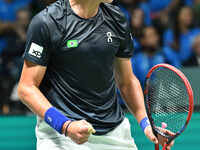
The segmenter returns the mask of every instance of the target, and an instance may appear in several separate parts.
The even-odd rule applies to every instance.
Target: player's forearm
[[[53,106],[49,103],[49,102],[45,97],[35,85],[31,85],[19,84],[18,90],[18,94],[23,103],[29,107],[33,112],[42,118],[44,118],[45,112],[51,107]]]
[[[126,104],[129,109],[133,114],[138,122],[140,123],[140,122],[143,118],[147,116],[144,104],[144,99],[142,89],[140,84],[137,78],[133,78],[129,80],[128,84],[121,84],[123,85],[119,86],[119,89]]]
[[[33,85],[30,86],[30,85],[19,84],[18,90],[18,94],[20,98],[25,105],[30,108],[32,112],[33,112],[37,115],[42,118],[45,118],[45,115],[47,111],[51,108],[53,108],[49,101],[46,98],[41,92],[38,88],[37,86]],[[60,133],[65,134],[66,127],[70,121],[66,121],[63,125],[62,123],[62,129]]]

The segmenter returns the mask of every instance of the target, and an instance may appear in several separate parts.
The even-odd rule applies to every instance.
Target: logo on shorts
[[[41,58],[43,51],[43,47],[34,43],[32,43],[30,48],[29,53],[30,54],[38,58]]]
[[[70,48],[74,47],[78,47],[78,43],[77,40],[71,40],[67,41],[67,47]]]
[[[112,37],[112,33],[111,32],[107,32],[107,37],[108,43],[109,43],[113,42]]]

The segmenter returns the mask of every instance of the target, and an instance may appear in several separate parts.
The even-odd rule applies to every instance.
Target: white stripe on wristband
[[[140,125],[143,130],[144,131],[147,126],[150,126],[150,123],[148,117],[145,117],[141,120]]]

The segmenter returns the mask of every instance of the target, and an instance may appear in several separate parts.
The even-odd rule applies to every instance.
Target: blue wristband
[[[44,119],[47,124],[48,124],[58,132],[62,134],[62,129],[63,125],[66,121],[71,120],[65,116],[61,113],[54,107],[52,107],[48,109],[45,114]]]
[[[149,119],[146,117],[142,119],[140,123],[140,125],[143,130],[144,131],[146,127],[150,125]]]

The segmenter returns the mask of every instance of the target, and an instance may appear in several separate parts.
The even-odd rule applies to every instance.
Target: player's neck
[[[100,2],[98,2],[94,0],[69,0],[71,7],[76,14],[82,18],[86,18],[85,19],[94,17],[98,12],[98,7],[99,9]]]

